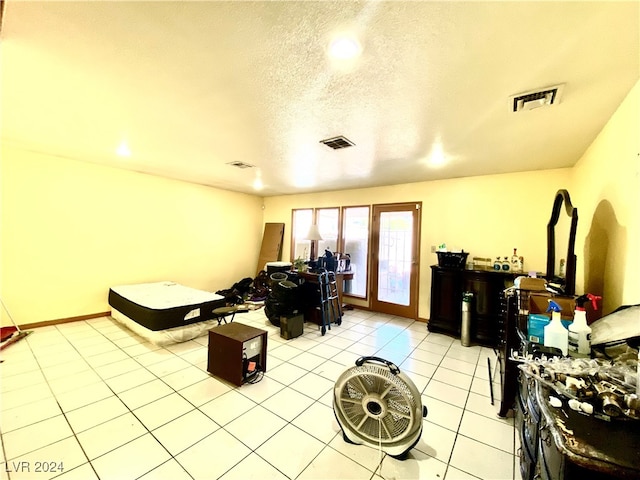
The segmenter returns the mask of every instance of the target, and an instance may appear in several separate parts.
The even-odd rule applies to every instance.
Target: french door
[[[377,205],[373,206],[372,216],[371,289],[371,308],[375,311],[414,319],[418,319],[419,238],[420,234],[421,202],[412,203]]]

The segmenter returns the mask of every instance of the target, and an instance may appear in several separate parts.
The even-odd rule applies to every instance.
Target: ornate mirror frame
[[[570,228],[566,260],[566,273],[564,279],[564,287],[566,295],[575,295],[575,289],[576,265],[575,244],[575,240],[577,228],[578,214],[577,208],[573,207],[569,194],[567,190],[562,189],[557,191],[554,201],[551,217],[547,226],[547,271],[546,278],[550,281],[557,277],[555,270],[556,257],[555,238],[555,228],[561,212],[561,208],[564,203],[566,213],[570,218]]]

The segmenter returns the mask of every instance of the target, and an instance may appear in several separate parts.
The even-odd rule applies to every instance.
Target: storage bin
[[[304,316],[301,314],[297,315],[289,316],[280,316],[280,329],[281,327],[280,336],[287,340],[301,336],[303,333]]]
[[[437,251],[438,261],[438,265],[442,267],[456,268],[463,269],[465,266],[468,253],[463,251],[459,252],[445,252]]]

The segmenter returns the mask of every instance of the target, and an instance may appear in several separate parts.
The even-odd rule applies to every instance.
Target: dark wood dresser
[[[519,432],[521,447],[519,453],[522,480],[542,479],[547,480],[581,479],[598,480],[623,479],[640,479],[640,421],[629,419],[616,419],[607,421],[577,412],[568,407],[565,399],[561,408],[552,407],[549,403],[550,390],[533,379],[523,376],[518,392],[516,405],[516,426]]]
[[[472,342],[481,345],[495,348],[499,345],[502,333],[504,319],[502,302],[503,290],[512,285],[515,277],[522,274],[506,271],[472,269],[459,269],[432,265],[431,305],[430,316],[428,326],[429,331],[447,334],[459,338],[461,333],[462,315],[462,300],[464,291],[473,293],[471,311],[470,336]]]

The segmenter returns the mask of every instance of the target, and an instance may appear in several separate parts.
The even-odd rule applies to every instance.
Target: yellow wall
[[[212,291],[228,288],[242,277],[254,275],[263,231],[261,198],[143,174],[19,150],[5,145],[2,150],[1,298],[16,323],[21,324],[92,314],[109,310],[107,296],[109,287],[117,284],[171,280],[196,288]],[[2,308],[2,325],[10,324]]]
[[[265,222],[286,222],[283,252],[284,259],[290,256],[291,208],[343,206],[422,201],[422,208],[419,308],[419,317],[426,320],[429,316],[431,279],[431,265],[437,263],[436,254],[431,253],[431,246],[446,243],[448,247],[462,248],[472,256],[491,257],[511,255],[515,246],[525,259],[525,269],[546,272],[546,228],[557,189],[569,188],[570,168],[544,171],[475,177],[323,193],[272,197],[265,198]]]
[[[514,246],[525,258],[526,270],[546,271],[546,228],[556,190],[566,188],[579,212],[577,239],[577,292],[588,291],[604,295],[604,314],[620,305],[640,303],[640,139],[640,88],[637,84],[574,168],[447,180],[315,194],[303,194],[262,198],[87,163],[27,152],[4,145],[2,151],[1,297],[18,324],[85,315],[109,310],[106,293],[113,284],[168,280],[211,291],[229,287],[240,278],[254,275],[265,221],[286,223],[283,258],[289,258],[292,208],[343,206],[416,201],[423,202],[420,271],[419,316],[425,320],[430,315],[430,265],[437,262],[430,246],[442,243],[464,249],[474,256],[510,255]],[[9,323],[2,310],[2,325]]]
[[[574,168],[467,178],[314,194],[280,196],[265,199],[265,222],[286,222],[284,257],[289,256],[291,209],[418,201],[423,201],[420,271],[419,317],[425,319],[429,316],[431,279],[429,267],[437,261],[430,247],[442,243],[464,249],[472,256],[510,255],[514,246],[525,259],[525,269],[546,272],[546,229],[556,191],[563,188],[568,190],[579,215],[575,252],[577,256],[576,293],[591,292],[604,296],[600,314],[607,314],[619,306],[640,303],[640,84],[639,81]],[[354,302],[366,306],[366,302]]]
[[[578,256],[578,278],[585,290],[603,295],[603,313],[608,314],[620,305],[640,304],[640,86],[639,81],[574,168],[572,172],[572,198],[579,211],[578,232],[576,250]]]

